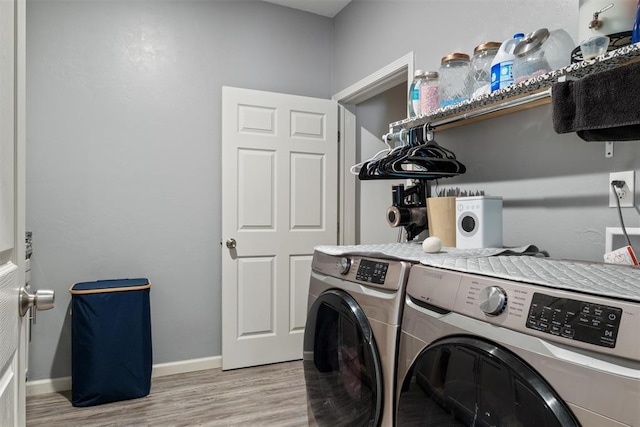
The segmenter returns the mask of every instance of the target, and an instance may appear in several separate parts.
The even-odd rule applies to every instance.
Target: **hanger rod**
[[[502,102],[499,104],[490,106],[466,113],[432,122],[429,127],[433,129],[443,125],[474,118],[511,108],[530,103],[544,98],[551,97],[551,92],[552,88],[551,87],[543,91],[535,93],[511,100]]]

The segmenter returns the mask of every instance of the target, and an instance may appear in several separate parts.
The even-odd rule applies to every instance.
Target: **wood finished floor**
[[[154,378],[150,393],[147,397],[84,408],[72,407],[70,392],[45,394],[27,397],[27,427],[46,426],[119,427],[128,426],[307,426],[306,394],[301,360],[264,366],[227,371],[218,369]]]

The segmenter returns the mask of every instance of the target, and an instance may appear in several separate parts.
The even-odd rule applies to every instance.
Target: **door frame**
[[[26,72],[26,0],[3,0],[3,10],[8,14],[2,18],[7,25],[7,38],[2,41],[2,53],[7,55],[7,74],[2,83],[8,87],[7,96],[3,98],[3,109],[7,108],[7,118],[12,119],[5,123],[7,132],[2,144],[10,156],[3,160],[11,177],[7,176],[6,190],[2,198],[7,208],[2,210],[6,215],[2,222],[2,230],[5,235],[2,244],[1,264],[3,288],[2,303],[9,304],[3,312],[0,320],[3,338],[7,337],[8,341],[3,349],[3,363],[0,367],[0,378],[3,383],[0,389],[1,406],[8,411],[0,415],[1,419],[10,421],[15,426],[26,425],[26,335],[23,326],[29,321],[19,313],[19,290],[25,286],[25,140],[26,122],[25,118]]]
[[[356,232],[357,222],[355,218],[356,212],[356,178],[350,171],[351,166],[356,163],[356,127],[349,115],[345,113],[343,105],[355,105],[371,98],[405,81],[407,85],[407,94],[414,74],[414,52],[411,51],[400,58],[332,96],[332,99],[337,101],[340,107],[339,122],[340,139],[339,148],[339,215],[339,244],[348,245],[356,243]]]
[[[14,225],[15,231],[15,241],[14,262],[17,266],[17,282],[21,288],[25,285],[25,256],[26,244],[25,240],[26,224],[26,99],[26,0],[16,0],[15,25],[16,42],[15,59],[15,146],[14,172],[15,176],[15,221]],[[29,321],[28,316],[19,318],[18,369],[18,394],[17,398],[18,412],[18,425],[26,425],[26,371],[28,363],[26,359],[28,342],[22,323]]]

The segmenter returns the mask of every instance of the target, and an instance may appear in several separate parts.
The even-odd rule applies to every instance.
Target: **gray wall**
[[[359,162],[367,160],[386,147],[381,137],[388,132],[388,124],[406,118],[407,106],[406,83],[397,86],[357,105],[355,111],[356,117],[357,161]],[[367,244],[395,242],[398,237],[398,229],[390,227],[386,220],[386,212],[391,204],[392,199],[391,186],[405,183],[401,180],[397,181],[379,180],[361,181],[357,180],[357,196],[358,200],[356,216],[359,220],[357,224],[356,235],[357,242]]]
[[[221,89],[224,85],[326,98],[330,98],[332,27],[330,19],[266,3],[246,1],[27,1],[27,226],[34,234],[33,286],[56,290],[56,308],[40,313],[33,334],[30,380],[70,376],[69,286],[76,282],[110,278],[147,277],[151,280],[154,362],[161,363],[221,355],[220,277],[221,201],[220,153]]]
[[[601,261],[604,250],[605,226],[619,227],[616,210],[608,207],[609,173],[624,170],[638,170],[640,166],[640,143],[616,143],[614,159],[605,159],[603,143],[586,143],[573,134],[558,135],[552,130],[551,106],[542,106],[535,109],[435,133],[436,141],[453,150],[469,170],[464,176],[440,180],[440,187],[458,187],[471,190],[484,190],[491,194],[504,196],[504,244],[511,245],[537,244],[555,257]],[[411,51],[415,52],[415,68],[437,71],[441,57],[452,52],[465,52],[471,54],[475,45],[492,40],[502,41],[518,31],[529,32],[545,26],[550,29],[565,28],[576,40],[578,32],[578,2],[574,0],[542,0],[533,2],[506,0],[490,0],[378,1],[372,2],[355,0],[334,19],[334,59],[333,92],[337,92]],[[626,227],[640,226],[637,208],[624,208],[624,215]],[[386,192],[379,197],[389,197]]]

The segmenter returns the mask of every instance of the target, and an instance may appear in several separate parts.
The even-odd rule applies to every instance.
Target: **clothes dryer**
[[[356,255],[333,256],[316,250],[313,257],[308,300],[308,313],[304,339],[303,362],[308,404],[309,424],[325,426],[393,426],[396,376],[396,360],[406,283],[411,266],[411,262]]]
[[[517,281],[424,266],[413,266],[407,285],[406,300],[402,323],[398,363],[397,426],[559,426],[639,426],[640,420],[640,273],[637,269],[603,264],[531,258],[494,257],[475,261],[472,270],[481,271],[484,264],[506,277],[513,275]]]

